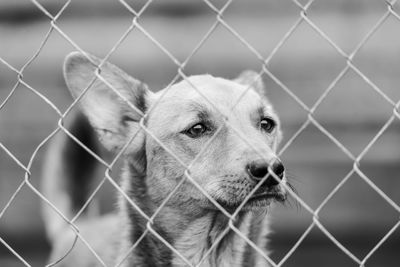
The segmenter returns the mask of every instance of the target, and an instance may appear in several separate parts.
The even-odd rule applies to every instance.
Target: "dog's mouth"
[[[283,192],[279,190],[269,190],[265,191],[257,190],[251,197],[247,199],[247,201],[243,204],[244,199],[240,201],[234,202],[223,201],[219,200],[218,202],[228,211],[233,212],[239,208],[243,211],[248,211],[255,210],[264,209],[271,205],[272,202],[283,202],[287,199],[287,195]]]
[[[249,198],[246,204],[251,204],[254,202],[262,202],[266,201],[270,202],[274,200],[275,201],[280,202],[284,202],[286,199],[286,194],[285,194],[281,192],[277,192],[273,191],[274,192],[265,191],[267,192],[256,193]]]
[[[251,204],[252,202],[263,201],[267,200],[270,202],[275,201],[280,202],[284,202],[286,199],[286,194],[282,189],[280,186],[276,186],[270,187],[261,186],[251,195],[247,202],[247,203]]]

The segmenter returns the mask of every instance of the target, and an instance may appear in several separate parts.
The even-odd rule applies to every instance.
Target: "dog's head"
[[[243,73],[235,80],[228,80],[207,75],[193,76],[156,93],[150,92],[144,84],[134,79],[107,61],[102,65],[100,74],[103,79],[94,80],[96,67],[101,61],[91,56],[90,60],[80,53],[73,53],[67,57],[65,65],[65,76],[67,84],[74,97],[79,97],[85,88],[90,87],[80,100],[82,109],[97,132],[103,145],[109,150],[118,151],[124,148],[124,154],[137,170],[145,174],[148,197],[157,204],[164,200],[185,176],[186,180],[174,193],[168,202],[174,205],[188,205],[202,209],[215,209],[216,207],[202,191],[229,210],[235,210],[253,190],[254,193],[242,208],[246,210],[266,207],[273,200],[285,200],[284,184],[286,179],[283,165],[274,153],[281,138],[280,122],[265,94],[263,84],[256,74],[248,71]],[[195,186],[190,180],[194,180],[199,187]],[[110,86],[118,91],[113,91]]]

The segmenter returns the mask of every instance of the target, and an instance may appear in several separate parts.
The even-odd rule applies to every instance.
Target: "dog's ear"
[[[90,87],[79,101],[82,109],[92,125],[98,133],[100,139],[104,146],[111,151],[115,151],[122,148],[130,138],[140,130],[139,122],[150,103],[149,104],[152,94],[143,83],[133,78],[112,64],[107,62],[102,65],[100,69],[100,75],[106,82],[106,83],[97,78],[93,81],[97,67],[101,62],[97,57],[76,52],[74,52],[67,56],[64,66],[64,74],[66,83],[74,98],[78,98],[90,84]],[[144,133],[138,133],[138,137],[134,139],[133,146],[138,142],[143,142]],[[118,93],[115,92],[111,87],[115,89]]]
[[[266,93],[264,85],[262,78],[259,74],[254,71],[250,70],[245,70],[235,79],[233,80],[236,82],[243,85],[248,86],[255,90],[260,96],[265,97]]]

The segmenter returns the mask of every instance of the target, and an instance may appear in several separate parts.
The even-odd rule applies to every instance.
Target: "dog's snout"
[[[249,175],[253,180],[258,181],[262,180],[269,172],[269,164],[263,160],[256,160],[258,161],[254,161],[247,165],[247,171]],[[284,171],[284,167],[282,163],[282,162],[277,159],[275,159],[271,166],[272,171],[278,178],[282,179],[283,177]],[[265,185],[268,186],[273,186],[279,184],[279,182],[275,177],[271,176],[269,176],[265,181]]]

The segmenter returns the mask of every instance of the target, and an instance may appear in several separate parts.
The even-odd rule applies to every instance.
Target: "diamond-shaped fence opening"
[[[388,40],[398,41],[400,18],[397,1],[386,1],[379,4],[360,1],[260,1],[189,1],[184,3],[177,0],[162,1],[66,1],[56,4],[51,1],[26,0],[26,5],[6,1],[0,5],[0,21],[6,21],[0,31],[6,44],[0,52],[0,97],[0,154],[8,159],[0,163],[2,170],[0,183],[11,183],[17,187],[3,186],[0,191],[12,189],[0,210],[0,265],[17,263],[26,266],[44,265],[47,257],[29,256],[37,251],[26,247],[23,242],[14,242],[7,231],[16,219],[29,237],[43,227],[38,224],[39,213],[31,225],[24,215],[28,214],[18,200],[28,192],[39,199],[56,223],[67,227],[67,234],[58,236],[65,248],[61,256],[51,259],[51,267],[83,251],[99,266],[127,266],[141,260],[149,264],[188,266],[213,266],[242,263],[249,266],[367,266],[370,261],[396,265],[399,256],[392,252],[400,245],[398,238],[400,206],[399,196],[390,189],[400,187],[397,163],[400,157],[396,152],[400,105],[396,91],[399,69],[384,73],[374,61],[398,56],[398,51]],[[218,144],[219,137],[229,131],[238,146],[244,146],[260,158],[267,159],[258,146],[239,125],[232,122],[228,115],[249,99],[252,89],[260,78],[267,82],[268,93],[288,133],[275,156],[287,159],[288,179],[295,179],[297,191],[282,183],[299,210],[281,216],[278,206],[271,212],[279,233],[272,236],[271,249],[279,252],[270,255],[259,237],[267,234],[266,225],[245,211],[246,204],[269,178],[265,177],[247,193],[234,211],[218,200],[197,180],[198,162],[204,161]],[[172,85],[180,81],[222,121],[189,161],[171,143],[148,127],[147,121],[173,93]],[[78,105],[92,95],[93,87],[102,83],[110,94],[130,111],[141,116],[136,129],[120,143],[112,156],[97,148],[70,126],[69,119],[79,109]],[[141,184],[120,184],[119,178],[122,159],[143,134],[181,175],[165,170],[175,181],[164,184],[156,206],[149,207],[131,193]],[[82,184],[87,192],[73,213],[69,213],[54,199],[63,199],[63,192],[44,193],[36,182],[37,166],[43,160],[57,168],[59,152],[50,147],[46,157],[44,152],[51,140],[62,140],[70,146],[62,149],[65,159],[102,166],[94,184]],[[110,210],[110,190],[116,193],[128,218],[140,222],[141,228],[131,232],[127,227],[118,229],[128,240],[118,252],[109,252],[118,256],[112,262],[94,240],[109,238],[106,228],[94,238],[78,225],[84,214],[103,212],[96,204],[98,197]],[[191,77],[191,73],[204,72],[231,78],[242,68],[253,68],[257,73],[244,92],[233,99],[229,110],[224,109],[201,89]],[[208,202],[216,212],[215,219],[199,225],[211,225],[220,229],[196,240],[181,240],[173,234],[185,237],[192,229],[183,228],[185,212],[165,216],[189,186],[191,195]],[[67,48],[81,52],[81,60],[92,63],[91,82],[72,100],[58,97],[56,92],[66,91],[60,68]],[[109,76],[109,61],[119,61],[122,68],[148,83],[154,92],[164,89],[148,109],[133,104],[129,98]],[[383,203],[394,219],[366,223],[371,231],[362,226],[356,208],[369,211],[367,218],[386,215],[377,203]],[[71,149],[84,150],[85,158],[67,158]],[[158,245],[152,257],[145,256],[150,242]],[[18,34],[7,40],[14,29],[6,23],[19,23]],[[115,133],[99,127],[98,132],[108,138]],[[16,116],[7,111],[7,105],[20,106],[12,111],[21,113]],[[21,35],[21,27],[39,32]],[[381,201],[354,201],[369,198],[369,193]],[[129,117],[124,117],[124,128],[133,120]],[[224,249],[228,244],[236,244],[229,253]],[[385,70],[398,66],[392,60]],[[20,127],[7,129],[13,122]],[[36,25],[23,23],[36,19]],[[91,53],[100,55],[99,59],[91,58]],[[380,34],[389,38],[379,42]],[[208,167],[218,166],[219,162],[214,161]],[[22,17],[10,16],[11,10]],[[12,160],[14,167],[4,168]],[[28,91],[25,98],[20,96],[22,91]],[[363,191],[354,181],[362,182]],[[374,243],[362,244],[363,238]],[[277,174],[271,173],[272,179],[278,179]],[[283,241],[275,241],[275,237],[283,237]],[[137,259],[132,259],[132,255],[142,255]],[[361,110],[358,101],[364,101]],[[155,181],[146,181],[148,187]],[[197,232],[206,232],[206,227]]]

